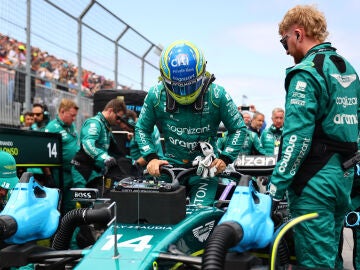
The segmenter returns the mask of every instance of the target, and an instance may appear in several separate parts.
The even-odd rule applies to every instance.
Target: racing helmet
[[[17,176],[16,167],[16,162],[13,156],[10,154],[6,152],[2,151],[0,151],[0,212],[4,208],[11,194],[11,190],[15,187],[19,180]]]
[[[172,43],[166,48],[162,52],[160,59],[160,70],[162,79],[166,90],[176,102],[182,105],[186,105],[194,103],[201,92],[205,76],[206,66],[206,62],[202,52],[191,42],[183,40],[179,40]]]

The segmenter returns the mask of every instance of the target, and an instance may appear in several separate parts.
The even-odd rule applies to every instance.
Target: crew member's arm
[[[299,169],[299,165],[303,163],[309,152],[311,145],[312,137],[315,127],[315,123],[318,112],[318,101],[316,98],[316,91],[320,91],[318,83],[304,72],[299,72],[292,78],[286,97],[285,120],[283,131],[283,141],[281,157],[278,161],[271,177],[270,194],[277,200],[283,199],[285,192],[292,182],[292,180]],[[322,116],[319,113],[318,117]]]
[[[101,148],[97,146],[97,142],[101,136],[103,136],[102,132],[102,128],[100,122],[95,120],[93,121],[88,121],[83,127],[81,131],[82,135],[82,137],[81,142],[83,147],[86,154],[93,158],[95,161],[95,165],[100,168],[104,168],[104,161],[110,158],[110,156],[107,151],[107,150]]]
[[[150,89],[144,101],[144,104],[135,127],[135,139],[139,147],[142,157],[148,162],[147,169],[149,174],[155,176],[160,176],[160,166],[169,164],[166,160],[161,160],[156,150],[152,137],[153,130],[156,123],[155,107],[157,103],[156,94],[153,92],[157,89]]]
[[[219,157],[227,165],[233,162],[237,157],[240,151],[246,135],[246,127],[244,123],[243,119],[238,110],[235,104],[228,94],[222,94],[219,105],[221,109],[220,111],[221,115],[221,120],[227,130],[227,138],[225,141],[224,147]]]
[[[224,146],[222,150],[219,154],[217,159],[212,162],[211,167],[216,167],[216,174],[223,172],[228,164],[232,163],[236,158],[241,149],[242,144],[244,140],[246,132],[246,127],[243,121],[243,119],[238,110],[237,107],[231,98],[226,92],[223,88],[217,85],[213,85],[210,87],[216,87],[216,91],[212,88],[211,95],[211,100],[214,106],[219,107],[220,119],[224,125],[227,130],[227,137],[224,143]]]

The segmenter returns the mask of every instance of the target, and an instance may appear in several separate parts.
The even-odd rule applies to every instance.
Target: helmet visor
[[[179,96],[187,96],[192,94],[198,90],[202,85],[204,76],[202,75],[190,81],[180,82],[178,82],[172,81],[164,77],[163,78],[164,83],[166,88],[171,92]]]

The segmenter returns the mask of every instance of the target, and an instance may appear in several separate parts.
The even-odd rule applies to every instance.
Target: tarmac
[[[352,263],[353,242],[352,234],[352,230],[348,228],[344,228],[344,234],[343,232],[344,238],[342,255],[343,257],[343,266],[345,270],[354,270]]]

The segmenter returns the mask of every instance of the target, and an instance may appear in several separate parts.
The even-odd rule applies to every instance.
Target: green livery
[[[214,207],[207,207],[187,206],[185,218],[177,224],[171,225],[167,224],[163,225],[145,224],[130,224],[118,223],[116,228],[117,232],[117,247],[119,255],[115,257],[114,240],[114,226],[109,227],[92,248],[84,251],[85,256],[76,267],[77,270],[94,269],[125,269],[129,270],[150,269],[157,269],[159,253],[169,253],[169,244],[173,244],[181,252],[187,255],[200,255],[205,246],[206,241],[213,229],[217,224],[224,212]],[[161,269],[168,269],[174,266],[176,261],[161,261]]]

